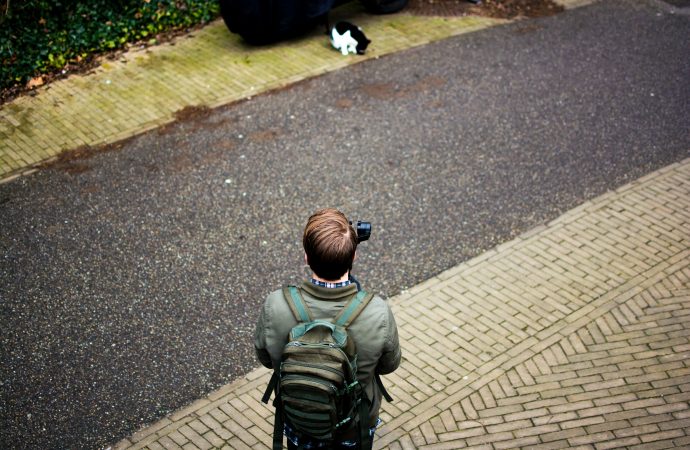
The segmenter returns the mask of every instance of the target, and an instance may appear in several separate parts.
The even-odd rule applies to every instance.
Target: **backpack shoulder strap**
[[[359,315],[366,307],[375,295],[362,290],[357,293],[343,308],[339,314],[335,317],[335,325],[347,328]]]
[[[283,294],[295,318],[299,322],[309,322],[313,321],[313,317],[307,305],[299,291],[299,289],[295,286],[290,285],[283,288]]]

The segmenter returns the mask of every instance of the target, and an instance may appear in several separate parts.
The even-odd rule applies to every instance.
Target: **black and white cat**
[[[342,21],[335,24],[335,25],[331,30],[330,40],[333,47],[338,50],[344,55],[348,55],[349,53],[358,54],[364,54],[367,47],[371,42],[360,28],[349,22]]]

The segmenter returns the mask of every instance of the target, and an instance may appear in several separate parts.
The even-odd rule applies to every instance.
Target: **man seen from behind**
[[[264,366],[274,370],[274,376],[264,401],[268,400],[272,388],[276,389],[276,432],[274,448],[279,447],[284,432],[290,449],[312,448],[367,449],[372,448],[374,432],[380,421],[378,416],[385,390],[378,376],[392,373],[400,365],[401,353],[395,320],[391,309],[381,297],[363,292],[350,274],[359,240],[357,233],[343,213],[333,208],[319,209],[309,219],[302,235],[306,261],[314,275],[300,285],[275,291],[265,299],[256,327],[255,346],[257,357]],[[337,379],[351,367],[353,381],[348,382],[340,389]],[[337,343],[348,342],[343,352],[334,350],[335,344],[321,345],[323,339]],[[324,396],[337,394],[334,407],[327,407],[329,400],[317,391],[325,385]],[[346,353],[351,361],[343,364],[344,369],[332,362]],[[357,401],[338,397],[356,394]],[[349,354],[355,351],[356,359]],[[342,336],[346,329],[347,339]]]

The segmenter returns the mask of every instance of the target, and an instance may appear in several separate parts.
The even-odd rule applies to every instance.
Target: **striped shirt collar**
[[[311,278],[311,283],[316,286],[327,288],[339,288],[347,286],[349,286],[351,283],[350,279],[342,282],[326,282],[318,280]]]

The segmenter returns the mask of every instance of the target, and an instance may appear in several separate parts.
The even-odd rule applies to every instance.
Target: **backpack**
[[[283,429],[285,420],[298,435],[308,436],[321,441],[332,441],[340,431],[356,423],[359,429],[360,443],[368,443],[370,439],[368,419],[369,413],[369,403],[357,378],[357,357],[354,341],[348,336],[347,328],[366,307],[374,296],[363,291],[358,291],[333,320],[314,319],[296,286],[288,286],[283,289],[283,294],[298,323],[289,333],[288,342],[283,350],[281,367],[274,373],[262,400],[266,404],[272,391],[277,391],[274,403],[276,410],[274,426],[274,450],[282,449]]]

